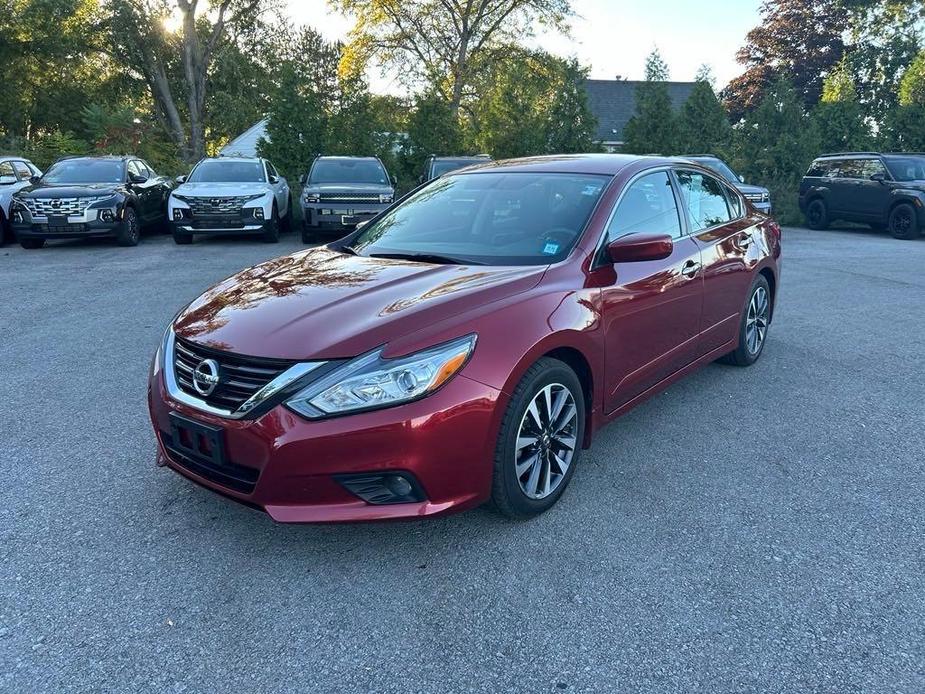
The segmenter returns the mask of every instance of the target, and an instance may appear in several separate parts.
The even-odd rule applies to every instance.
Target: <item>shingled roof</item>
[[[585,83],[590,109],[597,119],[598,126],[595,138],[598,142],[613,143],[623,143],[623,132],[627,123],[634,114],[636,105],[636,88],[643,82],[637,81],[609,80],[587,80]],[[679,109],[690,95],[696,83],[692,82],[666,82],[674,109]]]

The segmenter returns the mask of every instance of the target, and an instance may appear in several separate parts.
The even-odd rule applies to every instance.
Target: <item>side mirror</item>
[[[397,182],[397,177],[394,175],[390,175],[390,178],[389,176],[392,185],[395,186],[397,185],[398,181]]]
[[[180,175],[175,178],[177,184],[182,184],[186,182],[187,177],[184,175]]]
[[[11,185],[17,183],[17,177],[14,175],[2,175],[0,178],[0,185]]]
[[[38,184],[41,179],[41,175],[34,175],[29,179],[31,184],[36,185],[34,184]]]
[[[306,174],[301,174],[299,178],[300,185],[304,186],[307,182],[307,178]]]
[[[746,183],[746,180],[744,176],[740,174],[738,177],[740,182],[744,184]]]
[[[673,251],[673,241],[671,236],[666,234],[656,234],[636,233],[624,236],[609,243],[606,248],[608,256],[612,263],[650,261],[659,260],[669,257]]]
[[[870,179],[879,183],[884,184],[886,181],[886,176],[883,172],[879,172],[871,175]]]
[[[272,175],[270,175],[268,179],[270,184],[274,184],[272,185],[278,184],[280,180],[278,176]]]
[[[141,174],[129,174],[129,179],[130,183],[137,184],[142,184],[148,181],[148,176]]]

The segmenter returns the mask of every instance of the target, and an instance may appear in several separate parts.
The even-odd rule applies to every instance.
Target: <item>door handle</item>
[[[681,274],[687,277],[691,278],[695,277],[701,268],[702,264],[696,261],[688,260],[684,265],[681,270]]]

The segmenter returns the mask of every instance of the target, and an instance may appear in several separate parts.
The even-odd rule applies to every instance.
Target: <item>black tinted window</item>
[[[730,221],[730,215],[725,196],[722,183],[710,176],[693,171],[681,170],[677,174],[681,189],[682,196],[693,231],[697,231]]]
[[[811,164],[809,169],[806,174],[807,177],[824,177],[829,175],[831,169],[829,160],[816,160]]]
[[[636,233],[670,234],[674,238],[680,237],[682,233],[679,215],[676,202],[667,172],[657,172],[642,177],[633,182],[623,195],[608,228],[608,242],[626,235]]]
[[[313,165],[308,179],[310,183],[351,183],[388,184],[389,180],[384,168],[379,161],[370,159],[319,159]]]
[[[124,166],[121,161],[115,160],[69,159],[55,163],[45,174],[43,181],[49,183],[72,183],[76,184],[85,183],[124,183]]]

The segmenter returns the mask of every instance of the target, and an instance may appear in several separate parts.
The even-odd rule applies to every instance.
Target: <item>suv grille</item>
[[[75,216],[82,215],[91,202],[98,200],[98,198],[26,198],[22,200],[29,210],[32,216],[45,217],[52,215],[58,215]]]
[[[379,194],[361,194],[339,193],[321,193],[319,197],[320,201],[343,202],[353,202],[376,203],[380,203],[380,198]]]
[[[177,338],[174,343],[174,367],[177,384],[182,391],[213,406],[234,412],[262,388],[291,366],[294,362],[245,356],[204,348],[187,341]],[[214,359],[219,365],[219,383],[210,395],[204,396],[197,392],[192,383],[193,370],[205,359]]]
[[[212,217],[227,218],[240,216],[244,203],[254,199],[259,196],[246,195],[245,196],[207,197],[175,196],[187,203],[191,209],[193,217],[207,218]]]

